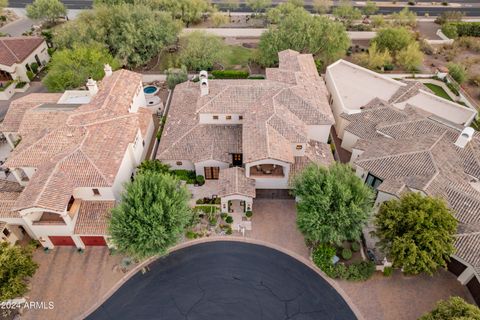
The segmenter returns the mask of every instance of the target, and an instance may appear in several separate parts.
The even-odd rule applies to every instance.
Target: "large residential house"
[[[47,45],[44,39],[40,37],[31,37],[0,37],[0,81],[16,80],[28,82],[30,81],[27,75],[27,71],[31,71],[31,64],[36,63],[40,69],[47,64],[50,59]]]
[[[467,126],[476,115],[476,111],[434,96],[420,82],[399,82],[346,62],[340,61],[330,67],[327,73],[327,83],[332,91],[334,113],[338,119],[336,126],[339,137],[343,139],[341,146],[352,152],[351,161],[359,177],[376,190],[376,206],[389,199],[398,198],[405,192],[418,192],[424,195],[440,197],[445,200],[454,213],[459,225],[456,237],[456,251],[449,264],[449,270],[455,274],[460,282],[468,287],[479,304],[480,302],[480,134]],[[382,253],[376,249],[375,243],[379,240],[372,237],[369,232],[374,229],[371,225],[363,231],[367,245],[379,259],[383,259]],[[347,77],[353,83],[362,83],[357,87],[346,84]]]
[[[141,75],[127,70],[112,71],[107,64],[105,71],[106,75],[99,85],[90,78],[87,84],[88,90],[67,91],[63,94],[31,94],[12,102],[0,129],[13,149],[3,166],[16,177],[16,183],[8,182],[6,186],[0,186],[0,220],[8,232],[3,234],[15,234],[18,241],[25,234],[39,241],[44,247],[51,248],[58,245],[69,245],[81,248],[91,245],[106,245],[107,223],[110,210],[120,198],[123,183],[130,180],[135,169],[145,156],[154,131],[152,112],[146,105]]]
[[[186,82],[176,86],[160,144],[156,158],[176,169],[192,170],[210,180],[218,179],[222,201],[222,210],[226,210],[227,200],[240,200],[246,203],[244,210],[251,210],[252,199],[260,194],[274,193],[281,189],[288,194],[289,182],[293,176],[311,162],[329,164],[333,161],[332,153],[327,143],[331,126],[334,121],[328,102],[328,93],[324,82],[318,73],[312,56],[291,50],[279,52],[279,68],[266,69],[266,80],[209,80],[206,72],[201,72],[199,82]]]

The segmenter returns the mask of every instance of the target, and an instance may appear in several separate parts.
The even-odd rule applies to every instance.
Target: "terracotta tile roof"
[[[105,187],[112,186],[129,143],[134,143],[138,131],[145,137],[148,126],[152,120],[152,114],[150,110],[141,107],[137,113],[129,113],[134,96],[141,88],[141,75],[121,69],[100,83],[99,91],[88,104],[63,110],[61,105],[56,108],[42,108],[45,103],[54,104],[59,98],[58,94],[44,95],[28,95],[10,108],[1,129],[7,132],[17,132],[22,138],[20,144],[15,148],[5,164],[8,168],[32,167],[37,169],[30,182],[16,202],[14,208],[18,210],[36,206],[55,211],[63,212],[74,189],[78,187]]]
[[[401,193],[419,189],[428,195],[441,197],[446,200],[459,222],[459,231],[460,235],[457,240],[457,256],[463,259],[480,271],[480,264],[478,259],[480,252],[477,242],[478,235],[473,236],[469,233],[480,231],[480,182],[474,182],[480,180],[480,133],[475,133],[471,141],[463,148],[459,148],[454,144],[461,132],[462,128],[424,113],[411,120],[407,115],[411,110],[400,111],[405,113],[405,120],[397,119],[389,119],[390,123],[371,124],[380,137],[373,138],[369,140],[360,140],[355,147],[365,151],[353,163],[384,181],[377,190],[399,196]],[[361,121],[362,117],[358,117],[353,121]]]
[[[107,234],[108,224],[111,213],[111,209],[115,207],[115,201],[82,201],[80,207],[77,220],[75,227],[74,233],[78,235],[103,235]]]
[[[244,163],[269,158],[294,163],[290,143],[307,143],[307,125],[333,124],[333,116],[328,101],[328,93],[325,85],[317,71],[311,55],[303,54],[290,50],[279,52],[280,64],[279,69],[267,69],[267,80],[209,80],[209,94],[201,97],[198,83],[188,82],[176,86],[157,155],[157,159],[164,160],[182,159],[195,161],[204,158],[205,149],[210,149],[212,140],[208,135],[215,135],[216,125],[203,125],[199,123],[199,113],[238,114],[243,116],[241,139]],[[212,159],[223,161],[220,154],[215,154]]]
[[[38,47],[44,42],[43,38],[37,37],[0,37],[0,64],[10,66],[16,63],[21,63],[26,58]]]
[[[254,198],[256,194],[255,189],[255,180],[245,176],[245,169],[238,167],[233,167],[231,168],[221,169],[219,175],[219,196],[223,197],[231,195],[242,195]]]
[[[321,165],[327,167],[334,163],[335,161],[329,145],[327,144],[311,140],[306,144],[305,156],[301,157],[298,156],[294,157],[294,162],[290,169],[289,178],[289,183],[292,183],[293,179],[308,165],[313,163]]]
[[[18,211],[11,210],[13,206],[23,189],[21,185],[15,182],[7,181],[9,180],[0,179],[0,218],[20,218]]]

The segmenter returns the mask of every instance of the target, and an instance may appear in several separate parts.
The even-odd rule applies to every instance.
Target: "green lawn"
[[[232,69],[239,69],[239,67],[246,70],[247,68],[249,59],[251,58],[255,50],[236,45],[228,45],[225,49],[222,57],[218,62],[223,65],[225,69],[229,70]]]
[[[424,85],[428,88],[433,91],[434,94],[447,100],[452,101],[453,101],[447,93],[442,87],[435,84],[429,83],[424,83]]]

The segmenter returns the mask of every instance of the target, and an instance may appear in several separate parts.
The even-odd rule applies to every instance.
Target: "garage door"
[[[257,189],[256,192],[256,198],[259,199],[294,199],[294,198],[290,193],[288,189]]]
[[[83,242],[85,246],[105,246],[106,244],[104,237],[100,236],[82,236],[80,237]]]
[[[70,236],[49,236],[50,241],[56,246],[75,246],[75,244],[73,240]]]

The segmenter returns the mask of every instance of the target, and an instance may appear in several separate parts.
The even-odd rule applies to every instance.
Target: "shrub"
[[[48,48],[47,51],[50,57],[51,56],[54,54],[55,50],[54,48]]]
[[[189,239],[193,239],[197,238],[197,234],[194,232],[189,230],[189,231],[186,232],[186,237]]]
[[[467,71],[465,67],[461,64],[453,63],[449,63],[448,65],[448,69],[449,73],[451,76],[457,83],[462,84],[465,80],[467,75]]]
[[[31,81],[33,80],[35,76],[33,72],[29,70],[26,72],[26,74],[27,76],[30,81]]]
[[[359,262],[356,262],[348,266],[348,273],[346,279],[347,280],[353,281],[357,281],[361,280],[362,281],[366,280],[372,276],[375,270],[375,266],[373,262],[369,261],[363,261]]]
[[[245,71],[237,70],[215,70],[211,72],[215,79],[245,79],[249,77],[249,73]]]
[[[350,249],[346,248],[344,248],[341,253],[342,257],[344,260],[348,260],[352,258],[352,251]]]
[[[247,218],[251,218],[253,214],[253,212],[251,211],[247,211],[245,214]]]
[[[186,67],[182,65],[181,68],[169,68],[166,72],[166,79],[169,89],[173,89],[177,84],[184,82],[188,80],[188,76]]]
[[[23,81],[21,81],[16,84],[16,88],[21,88],[25,87],[25,86],[27,83]]]
[[[392,275],[393,273],[393,268],[391,267],[385,267],[383,273],[384,276],[388,277]]]
[[[220,215],[220,217],[224,220],[227,218],[228,214],[224,212],[223,211]]]
[[[442,25],[449,22],[457,22],[461,21],[464,15],[464,13],[459,11],[445,11],[447,12],[442,12],[435,20],[434,22],[438,24]]]
[[[335,248],[325,244],[319,244],[314,250],[312,254],[312,258],[314,263],[323,271],[328,275],[334,277],[334,270],[333,259],[336,253]]]
[[[39,66],[38,65],[36,62],[34,62],[30,64],[30,67],[33,73],[36,74],[38,71]]]
[[[465,36],[480,37],[480,22],[450,22],[452,23],[447,23],[442,26],[442,32],[450,38],[457,38],[453,36],[455,35],[459,37]],[[446,33],[451,33],[451,36]]]
[[[204,176],[201,175],[197,175],[196,180],[199,186],[201,186],[205,183],[205,179]]]
[[[225,222],[229,224],[233,223],[233,217],[232,216],[228,216],[225,218]]]
[[[354,252],[358,252],[360,250],[360,246],[358,242],[354,241],[356,242],[351,243],[351,250]]]
[[[455,25],[450,23],[447,23],[442,26],[441,30],[445,36],[446,36],[451,39],[455,39],[459,37],[458,36],[457,29]]]
[[[196,175],[194,171],[185,170],[181,169],[182,170],[174,170],[172,171],[179,180],[186,181],[188,185],[189,184],[194,184],[196,181]]]
[[[221,204],[221,199],[222,198],[219,197],[215,198],[213,202],[215,203],[213,204]]]
[[[209,224],[212,226],[216,226],[217,222],[217,218],[214,216],[209,219]]]
[[[248,79],[252,79],[254,80],[256,79],[261,80],[265,79],[265,76],[261,75],[252,75],[254,76],[249,76]]]
[[[197,199],[196,202],[196,204],[204,204],[204,203],[203,199]]]

